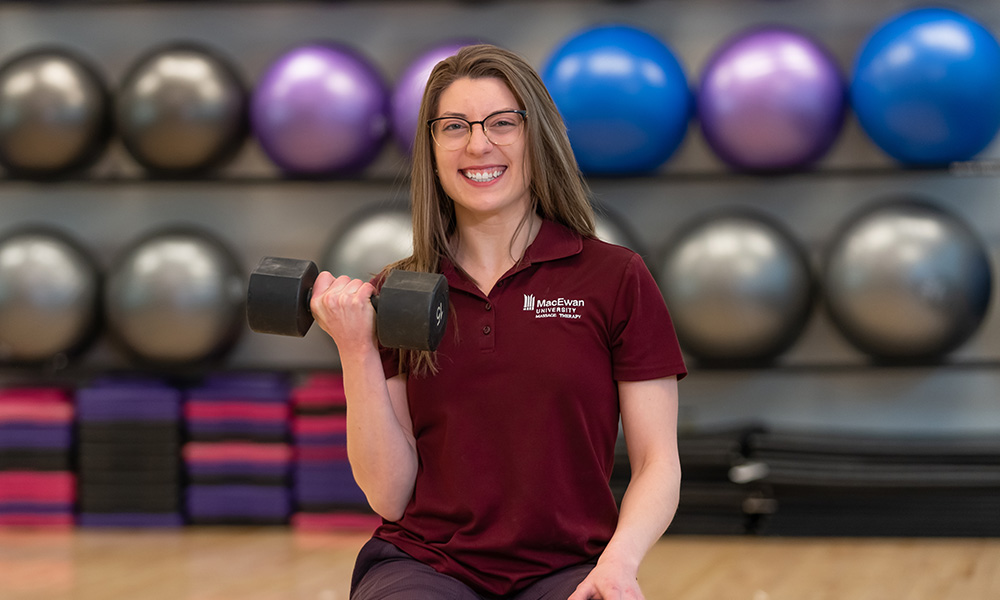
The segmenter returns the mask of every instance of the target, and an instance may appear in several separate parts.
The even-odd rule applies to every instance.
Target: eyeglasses
[[[471,138],[473,125],[480,124],[487,139],[492,145],[503,146],[512,144],[518,140],[523,129],[523,124],[526,117],[526,110],[507,110],[496,112],[491,114],[481,121],[469,121],[461,117],[449,116],[432,119],[427,122],[433,139],[437,145],[446,150],[457,150],[465,147]]]

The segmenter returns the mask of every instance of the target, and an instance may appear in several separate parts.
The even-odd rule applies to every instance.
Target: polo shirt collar
[[[522,260],[503,276],[507,277],[528,267],[533,264],[570,257],[581,252],[583,247],[583,241],[582,236],[563,225],[547,219],[543,219],[540,229],[532,243],[527,249]],[[450,286],[467,287],[459,283],[467,281],[464,275],[460,274],[452,262],[448,259],[443,257],[441,262],[442,272],[448,280]]]
[[[543,218],[541,227],[531,245],[527,248],[522,264],[526,266],[535,263],[565,258],[577,254],[582,251],[583,245],[582,236],[563,225]]]

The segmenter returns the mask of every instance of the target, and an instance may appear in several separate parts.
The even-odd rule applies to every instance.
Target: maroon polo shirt
[[[619,422],[617,382],[685,375],[685,366],[662,295],[641,258],[631,250],[579,236],[561,225],[546,221],[522,260],[499,280],[488,296],[446,261],[441,269],[448,279],[453,312],[438,352],[439,372],[432,376],[409,376],[407,392],[419,460],[414,493],[401,520],[384,523],[375,534],[417,559],[464,582],[480,592],[497,595],[513,593],[557,569],[591,560],[599,555],[615,530],[618,509],[609,486]],[[386,377],[399,373],[396,352],[383,353]]]

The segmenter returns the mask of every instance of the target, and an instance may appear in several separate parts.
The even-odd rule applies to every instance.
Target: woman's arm
[[[678,393],[676,376],[656,380],[619,383],[622,423],[631,469],[631,479],[622,501],[619,521],[615,532],[593,571],[580,585],[569,600],[584,600],[592,598],[643,598],[636,579],[639,566],[649,549],[663,534],[674,516],[679,498],[681,471],[677,447],[677,423]]]
[[[386,380],[378,350],[374,329],[374,311],[369,298],[376,292],[371,284],[346,277],[334,278],[328,273],[321,273],[314,283],[310,306],[313,315],[320,327],[332,337],[339,351],[347,401],[347,450],[355,479],[365,494],[373,510],[385,519],[392,521],[401,518],[413,492],[417,468],[417,455],[407,401],[405,374]]]

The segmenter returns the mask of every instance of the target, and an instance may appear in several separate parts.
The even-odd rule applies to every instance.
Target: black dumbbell
[[[435,350],[443,337],[448,313],[448,285],[444,276],[439,274],[392,270],[387,276],[377,296],[372,296],[372,302],[376,309],[376,332],[379,340],[384,347],[420,350]],[[306,260],[272,257],[264,257],[250,275],[247,300],[247,315],[250,328],[257,332],[302,337],[310,329],[313,319],[309,306],[313,285],[319,271],[315,263]]]

